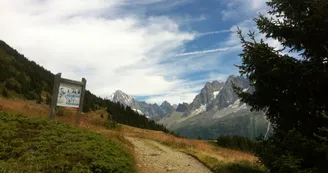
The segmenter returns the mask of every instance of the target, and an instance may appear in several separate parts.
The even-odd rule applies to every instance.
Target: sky
[[[240,41],[236,32],[238,25],[245,33],[250,30],[257,31],[253,20],[260,13],[265,14],[268,10],[264,0],[9,0],[0,0],[0,39],[4,41],[29,59],[34,61],[55,74],[61,72],[62,77],[80,81],[83,76],[87,81],[87,89],[98,96],[105,97],[119,89],[132,96],[150,103],[160,103],[166,100],[173,104],[185,102],[190,103],[206,82],[215,80],[224,81],[230,75],[238,75],[238,70],[233,64],[241,64],[242,60],[238,55],[242,51]],[[268,40],[268,44],[279,47],[278,43],[274,40]],[[259,39],[265,36],[257,34]]]

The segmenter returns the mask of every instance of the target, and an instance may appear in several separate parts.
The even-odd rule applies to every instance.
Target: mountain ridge
[[[203,139],[211,139],[216,138],[218,134],[237,135],[252,137],[258,136],[261,134],[266,135],[269,133],[270,125],[264,115],[264,112],[252,112],[249,106],[241,102],[233,88],[233,84],[240,88],[245,92],[252,92],[253,90],[248,79],[241,76],[230,75],[224,83],[215,81],[206,83],[199,94],[195,97],[192,103],[188,104],[187,103],[179,104],[178,109],[173,113],[158,120],[159,123],[164,125],[169,129],[181,135],[191,138],[196,138],[200,137]]]
[[[168,101],[163,101],[161,105],[147,103],[144,101],[139,101],[123,92],[114,91],[114,94],[122,94],[125,96],[110,96],[115,100],[113,100],[132,107],[137,111],[143,112],[145,115],[161,124],[165,125],[170,130],[172,130],[186,137],[195,138],[199,136],[203,138],[214,138],[218,134],[230,134],[254,137],[263,134],[268,134],[269,124],[265,117],[263,112],[254,112],[250,111],[250,107],[240,101],[237,95],[234,91],[232,83],[241,88],[245,92],[252,92],[252,88],[250,85],[249,80],[241,76],[230,75],[225,82],[220,82],[216,80],[210,82],[206,82],[204,86],[196,96],[191,103],[180,103],[174,107]],[[125,100],[119,99],[117,98],[125,98]]]
[[[143,114],[147,116],[148,117],[152,117],[157,116],[161,117],[172,113],[176,110],[175,109],[168,101],[163,101],[161,105],[156,104],[158,103],[150,104],[152,103],[147,103],[144,101],[139,101],[137,100],[133,97],[127,94],[120,90],[117,90],[108,97],[108,99],[114,102],[118,102],[126,106],[129,106],[136,111],[141,114]]]

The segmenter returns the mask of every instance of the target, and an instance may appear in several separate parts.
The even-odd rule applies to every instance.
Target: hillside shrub
[[[47,94],[46,97],[46,103],[47,105],[51,105],[52,99],[51,95]]]
[[[62,107],[56,107],[55,110],[56,113],[54,114],[57,116],[64,116],[65,112],[64,108]]]
[[[119,129],[120,127],[120,126],[116,121],[110,120],[109,119],[104,122],[104,127],[107,129]]]
[[[5,84],[6,88],[17,92],[20,93],[21,91],[21,84],[14,79],[15,78],[11,78],[7,80],[6,80]]]
[[[218,145],[223,147],[237,149],[248,152],[254,152],[256,148],[256,142],[252,140],[247,137],[241,136],[234,136],[224,135],[220,135],[217,139],[217,143]]]
[[[99,134],[87,132],[69,125],[44,120],[38,117],[30,117],[14,116],[4,112],[0,112],[0,172],[82,172],[91,172],[106,173],[110,172],[125,173],[136,172],[133,166],[133,160],[131,156],[115,143]]]
[[[9,96],[9,94],[6,88],[4,87],[2,91],[2,96],[6,98],[10,97]]]
[[[37,104],[41,104],[43,101],[42,97],[40,96],[39,95],[36,101]]]
[[[26,99],[31,100],[36,100],[40,97],[39,96],[35,91],[29,91],[25,96]]]

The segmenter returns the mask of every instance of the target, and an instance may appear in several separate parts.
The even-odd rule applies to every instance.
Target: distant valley
[[[233,90],[232,83],[242,88],[244,92],[252,92],[252,89],[249,84],[249,81],[243,77],[230,75],[225,82],[214,81],[212,82],[207,82],[198,95],[197,94],[191,104],[181,103],[178,105],[171,105],[169,102],[165,101],[160,105],[156,104],[149,104],[143,101],[139,101],[132,97],[122,91],[118,90],[107,98],[115,102],[119,102],[125,106],[129,106],[141,114],[143,114],[161,124],[165,125],[168,129],[172,130],[181,135],[191,138],[214,139],[220,134],[240,135],[244,136],[253,137],[259,136],[261,134],[266,135],[270,130],[270,126],[267,120],[266,120],[263,112],[251,112],[250,107],[240,101],[240,100]]]

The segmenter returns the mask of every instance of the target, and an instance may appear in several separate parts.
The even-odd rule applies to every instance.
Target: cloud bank
[[[63,77],[79,80],[84,76],[87,80],[87,88],[97,95],[104,97],[109,95],[118,89],[122,90],[134,96],[145,96],[149,102],[155,102],[159,103],[166,100],[172,103],[191,102],[207,80],[223,79],[228,75],[214,71],[222,61],[220,59],[240,45],[236,40],[233,26],[227,30],[212,31],[199,33],[193,29],[184,26],[189,22],[207,22],[207,15],[201,14],[199,18],[183,20],[165,15],[148,15],[143,8],[138,9],[133,7],[140,5],[145,6],[154,5],[154,9],[165,10],[195,1],[178,1],[162,0],[143,0],[139,1],[127,0],[33,0],[0,0],[0,38],[16,49],[25,56],[55,73],[61,72]],[[216,48],[200,49],[192,51],[187,49],[185,45],[202,37],[209,36],[225,34],[226,38],[218,41]],[[222,12],[222,19],[229,19],[228,12],[232,15],[234,4],[245,1],[235,0],[227,3],[230,7]],[[263,3],[257,0],[251,0],[253,5],[248,5],[247,9],[259,10]],[[200,78],[193,77],[192,75],[203,71],[209,71]],[[129,10],[125,8],[134,5]]]

